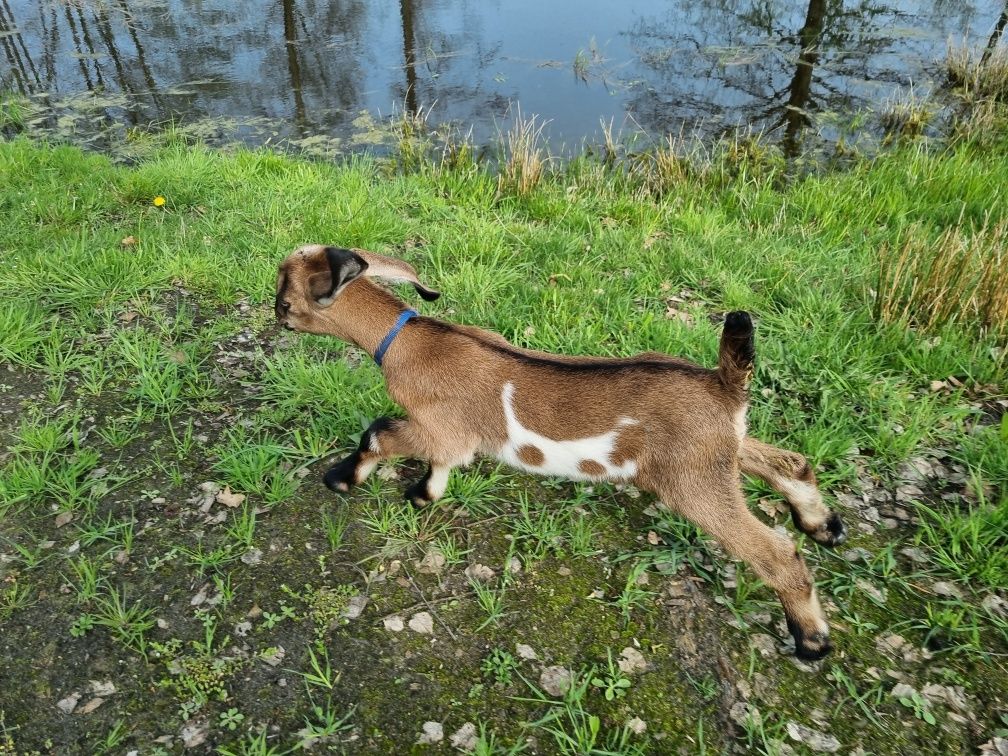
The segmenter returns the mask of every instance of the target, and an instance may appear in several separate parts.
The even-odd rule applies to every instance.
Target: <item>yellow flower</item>
[[[166,202],[165,197],[159,195],[153,198],[153,202],[154,206],[159,207],[164,206]]]

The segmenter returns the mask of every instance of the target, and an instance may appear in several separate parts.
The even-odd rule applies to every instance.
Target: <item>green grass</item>
[[[568,753],[725,752],[736,746],[775,754],[798,723],[877,753],[974,750],[1001,725],[1007,705],[1008,463],[1006,353],[989,310],[979,310],[969,285],[939,301],[921,300],[905,279],[880,301],[880,250],[927,249],[943,239],[975,239],[992,281],[1000,280],[997,228],[1008,218],[1008,129],[995,102],[946,142],[901,139],[872,159],[854,157],[795,178],[773,144],[746,137],[703,146],[673,139],[644,154],[584,155],[562,165],[540,152],[538,120],[518,122],[501,154],[501,173],[474,161],[471,145],[449,141],[431,150],[423,120],[400,122],[401,156],[314,163],[262,151],[215,152],[170,133],[142,140],[135,165],[14,137],[0,145],[0,603],[0,686],[13,691],[0,731],[27,751],[64,736],[98,749],[156,751],[158,737],[202,725],[218,753],[279,753],[309,746],[407,753],[428,721],[444,722],[445,742],[468,723],[476,753],[553,752]],[[852,540],[836,553],[802,543],[832,623],[837,654],[815,673],[804,672],[772,647],[787,642],[773,594],[686,521],[652,512],[653,500],[632,490],[527,478],[488,461],[453,473],[443,504],[418,511],[402,503],[402,489],[422,472],[417,465],[389,465],[348,497],[333,497],[317,480],[328,462],[352,449],[373,417],[396,412],[376,367],[351,346],[274,329],[271,304],[276,264],[291,248],[311,240],[366,248],[407,258],[444,297],[423,312],[496,329],[519,345],[568,353],[623,355],[656,349],[713,365],[722,312],[745,307],[757,318],[757,363],[750,415],[751,433],[807,454],[826,493],[889,495],[902,485],[902,463],[923,455],[946,469],[905,501],[876,501],[876,521],[845,509]],[[55,701],[111,678],[119,691],[92,714],[62,718]],[[928,683],[962,688],[972,707],[967,728],[926,690]],[[536,683],[546,665],[576,670],[569,692],[554,699]],[[615,660],[624,647],[641,649],[650,670],[625,674]],[[893,679],[878,670],[895,670],[921,693],[893,697]],[[409,621],[424,611],[432,616],[433,637],[410,629]],[[899,506],[914,520],[889,529],[877,525]],[[907,642],[898,653],[880,643],[895,633]],[[5,104],[0,127],[15,125],[15,105]],[[775,496],[750,482],[750,503]],[[731,716],[743,688],[752,710]],[[470,578],[465,568],[479,563],[495,573]]]

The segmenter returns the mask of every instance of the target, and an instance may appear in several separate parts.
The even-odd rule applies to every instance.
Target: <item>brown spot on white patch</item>
[[[604,475],[606,471],[606,467],[598,462],[593,460],[582,460],[577,467],[579,471],[587,475],[595,477]]]
[[[519,460],[524,464],[535,467],[541,466],[545,460],[543,452],[536,446],[527,444],[518,448],[516,454]]]

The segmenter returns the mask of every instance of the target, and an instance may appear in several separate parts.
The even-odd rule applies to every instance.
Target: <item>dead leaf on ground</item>
[[[408,626],[415,632],[422,634],[433,634],[433,619],[430,613],[424,611],[414,614],[409,621]]]
[[[424,723],[422,727],[423,731],[419,737],[417,744],[435,744],[441,742],[444,737],[443,726],[440,722],[429,721]]]
[[[572,678],[570,670],[560,666],[551,666],[546,668],[541,672],[539,683],[541,688],[549,695],[553,697],[562,697],[570,687]]]
[[[840,749],[841,744],[834,736],[823,733],[790,720],[786,726],[787,734],[795,741],[804,743],[813,751],[817,752],[834,753]]]
[[[104,703],[105,699],[100,697],[94,697],[83,706],[76,710],[76,714],[81,715],[86,715],[91,713],[94,711]]]
[[[759,508],[772,519],[775,519],[778,514],[782,515],[788,513],[789,509],[786,503],[766,497],[761,497],[757,503]]]
[[[221,504],[228,507],[235,508],[242,504],[246,498],[244,494],[233,493],[229,486],[225,486],[224,490],[216,494],[216,501]]]
[[[57,702],[56,706],[66,714],[72,713],[80,699],[81,695],[75,692]]]
[[[647,662],[641,652],[632,647],[626,647],[621,652],[618,662],[618,666],[621,671],[626,674],[633,674],[646,671],[648,666]]]
[[[469,752],[475,750],[478,740],[476,726],[471,722],[466,722],[456,732],[451,735],[450,740],[452,746],[464,752]]]

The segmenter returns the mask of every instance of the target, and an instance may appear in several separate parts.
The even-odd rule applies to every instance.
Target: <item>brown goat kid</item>
[[[581,480],[626,481],[655,494],[667,509],[688,519],[716,538],[728,553],[744,561],[778,594],[800,658],[818,659],[830,651],[829,632],[808,568],[792,541],[760,521],[747,508],[740,485],[740,472],[760,477],[788,500],[795,525],[819,543],[837,546],[846,536],[841,519],[824,505],[812,471],[803,456],[746,437],[747,384],[754,357],[752,321],[745,311],[727,314],[716,370],[656,352],[625,359],[561,356],[514,347],[499,334],[417,315],[370,277],[411,283],[425,300],[440,296],[423,285],[408,263],[367,252],[314,245],[299,248],[280,264],[276,289],[276,312],[279,322],[292,330],[335,336],[367,350],[383,368],[389,394],[407,413],[406,419],[378,418],[363,435],[358,449],[325,473],[327,487],[343,492],[364,481],[383,458],[404,457],[429,461],[429,471],[405,493],[416,506],[435,501],[444,493],[451,468],[470,463],[477,454],[494,457],[523,470]]]

